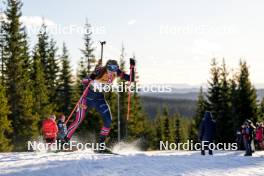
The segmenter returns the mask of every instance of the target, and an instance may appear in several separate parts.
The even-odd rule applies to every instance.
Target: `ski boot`
[[[105,140],[106,140],[106,136],[102,135],[100,135],[99,140],[98,144],[99,142],[99,148],[96,150],[94,150],[95,153],[108,154],[113,154],[113,153],[110,148],[106,147]]]

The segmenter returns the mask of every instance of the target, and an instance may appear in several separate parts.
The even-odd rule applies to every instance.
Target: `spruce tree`
[[[45,79],[43,69],[40,58],[37,48],[35,48],[33,54],[32,63],[31,76],[33,91],[34,96],[33,97],[34,101],[33,110],[33,114],[37,116],[39,116],[40,120],[45,118],[50,114],[52,110],[48,100],[48,92],[47,87],[45,83]]]
[[[213,116],[217,119],[218,119],[219,112],[220,96],[220,92],[221,84],[219,78],[220,80],[220,69],[218,65],[217,64],[216,59],[212,59],[210,74],[211,74],[211,79],[212,80],[208,81],[209,86],[207,96],[208,101],[209,105],[209,110],[212,111]]]
[[[162,132],[162,140],[165,141],[169,141],[170,137],[170,125],[169,116],[168,107],[166,106],[164,107],[163,108],[162,119],[163,123]]]
[[[150,131],[148,131],[149,127],[145,126],[148,124],[147,119],[147,117],[143,110],[142,105],[140,100],[140,96],[139,96],[137,91],[136,88],[139,81],[137,78],[136,71],[135,73],[135,81],[131,83],[131,89],[133,89],[131,93],[131,104],[130,115],[128,123],[129,135],[136,139],[142,137],[140,138],[145,138],[149,137]],[[137,60],[136,59],[134,54],[133,59]]]
[[[92,47],[93,43],[91,37],[92,33],[91,30],[91,26],[88,22],[88,20],[86,20],[85,27],[84,41],[84,49],[81,49],[81,51],[83,55],[84,62],[87,68],[86,72],[88,72],[85,74],[90,74],[94,65],[96,61],[93,52],[94,52],[94,48]]]
[[[41,63],[43,72],[44,72],[45,83],[47,87],[48,91],[49,103],[50,103],[53,110],[57,109],[58,108],[56,102],[57,93],[56,91],[58,87],[59,65],[57,57],[57,51],[56,42],[52,39],[49,38],[47,31],[47,26],[43,23],[40,30],[38,35],[37,50]]]
[[[221,109],[221,105],[220,107],[221,101],[221,83],[220,79],[221,75],[221,71],[216,61],[216,59],[212,59],[210,74],[211,74],[211,80],[208,81],[209,86],[207,96],[209,108],[207,109],[211,111],[213,116],[217,124],[221,119],[220,120]],[[216,139],[217,141],[221,140],[218,135],[216,135]],[[219,135],[221,135],[220,133]]]
[[[175,125],[175,141],[176,143],[180,143],[182,141],[181,130],[181,124],[179,116],[177,118],[176,116]]]
[[[259,111],[259,119],[260,121],[264,121],[264,98],[263,98],[260,104]]]
[[[162,131],[163,127],[163,123],[162,119],[160,115],[159,115],[155,118],[154,123],[155,131],[154,135],[155,134],[154,136],[156,137],[152,140],[154,140],[154,144],[156,150],[157,149],[159,148],[160,141],[166,142],[164,141],[163,140],[163,135]]]
[[[193,142],[197,142],[199,141],[198,138],[199,127],[201,122],[208,107],[208,104],[205,97],[205,94],[202,87],[200,87],[200,91],[198,97],[198,99],[196,105],[196,110],[194,118],[190,121],[189,132],[189,139],[195,141]]]
[[[58,49],[54,40],[55,39],[51,39],[49,42],[48,48],[47,53],[48,51],[47,58],[46,72],[44,72],[44,77],[46,82],[46,84],[48,91],[48,95],[50,104],[53,110],[57,109],[58,105],[56,103],[57,92],[59,72],[59,62],[57,57],[57,53]],[[44,71],[44,69],[42,70]]]
[[[84,58],[81,58],[80,62],[78,66],[76,78],[76,88],[75,86],[76,94],[78,95],[78,99],[82,94],[84,89],[84,86],[82,84],[82,80],[88,76],[87,69],[85,66],[84,62]]]
[[[48,27],[43,23],[39,32],[38,37],[38,41],[37,45],[38,51],[40,58],[44,73],[45,73],[45,79],[47,82],[48,78],[48,74],[47,76],[46,74],[48,71],[48,53],[49,45],[49,41],[48,41],[49,39],[46,28]]]
[[[221,70],[220,77],[220,102],[219,107],[220,105],[218,117],[216,120],[217,126],[217,132],[218,130],[217,136],[218,140],[224,142],[230,142],[234,141],[235,134],[233,130],[231,107],[231,90],[230,83],[228,79],[229,73],[227,69],[224,58],[223,61],[222,65],[220,69]]]
[[[190,120],[189,125],[189,126],[188,130],[189,128],[188,133],[188,140],[191,140],[195,143],[199,142],[198,137],[198,128],[197,130],[195,122],[194,120]]]
[[[247,119],[252,120],[255,124],[258,120],[257,109],[257,99],[256,90],[252,84],[249,77],[249,72],[247,64],[245,61],[240,61],[240,69],[238,79],[237,97],[237,101],[236,108],[237,118],[235,123],[237,127],[238,127],[243,124],[243,122]]]
[[[207,103],[206,99],[205,98],[205,92],[204,94],[203,89],[201,86],[200,90],[200,94],[199,92],[196,108],[197,106],[196,111],[194,119],[195,127],[195,129],[196,133],[198,129],[202,120],[207,109],[208,104]]]
[[[230,80],[230,90],[231,94],[230,92],[231,100],[231,114],[232,120],[233,130],[239,130],[241,125],[243,124],[239,124],[238,121],[237,107],[238,101],[238,93],[237,88],[238,86],[237,81],[238,79],[236,74],[234,74]]]
[[[9,116],[12,121],[13,131],[13,142],[16,150],[21,150],[25,149],[26,145],[26,141],[38,135],[38,129],[36,124],[38,119],[32,115],[32,109],[33,103],[32,90],[29,72],[30,66],[26,34],[24,29],[18,19],[21,17],[21,9],[22,5],[21,1],[17,0],[8,0],[6,12],[5,13],[7,17],[8,23],[4,23],[4,36],[6,43],[6,45],[4,49],[6,66],[6,80],[8,100],[10,105],[11,113]]]
[[[61,60],[61,68],[59,78],[58,92],[58,96],[59,112],[61,112],[67,115],[68,114],[69,114],[71,110],[73,90],[72,86],[73,82],[72,79],[71,70],[68,52],[67,48],[65,43],[63,43],[62,53]]]
[[[4,48],[5,44],[4,33],[3,23],[4,24],[3,18],[2,20],[0,15],[0,67],[1,71],[0,69],[1,79],[1,83],[4,84],[4,74],[5,76],[4,70],[5,66],[4,57]],[[0,13],[1,15],[1,11]]]
[[[8,105],[8,101],[5,89],[3,85],[1,83],[0,86],[0,105],[1,103],[0,110],[0,141],[1,145],[0,146],[0,152],[7,152],[12,150],[12,146],[11,141],[9,137],[11,132],[12,132],[11,122],[8,118],[9,113],[10,115],[10,110]]]

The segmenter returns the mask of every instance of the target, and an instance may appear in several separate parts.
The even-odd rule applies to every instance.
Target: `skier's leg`
[[[102,100],[98,100],[97,104],[96,109],[101,115],[103,118],[104,125],[103,126],[101,129],[99,140],[99,143],[103,143],[108,135],[109,134],[111,125],[112,119],[110,108],[106,101],[103,98]]]
[[[69,140],[72,136],[75,130],[76,130],[83,120],[85,116],[85,114],[87,110],[87,106],[86,97],[83,97],[80,102],[80,103],[77,108],[76,112],[75,121],[72,123],[70,125],[67,132],[66,138]]]

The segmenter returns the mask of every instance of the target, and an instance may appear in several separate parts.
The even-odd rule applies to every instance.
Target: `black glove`
[[[130,66],[133,66],[134,68],[135,64],[135,59],[131,58],[130,59]]]

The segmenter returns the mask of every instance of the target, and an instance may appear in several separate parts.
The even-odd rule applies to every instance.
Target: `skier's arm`
[[[99,67],[95,68],[95,69],[92,73],[82,80],[82,84],[84,85],[88,85],[89,83],[89,81],[94,80],[100,73],[102,69],[102,67]]]
[[[131,76],[131,81],[134,82],[135,80],[135,73],[134,69],[135,65],[135,61],[134,59],[130,59],[130,64],[131,74],[130,72]],[[125,73],[126,72],[121,71],[123,70],[118,69],[117,74],[119,77],[127,81],[130,81],[130,75]]]

